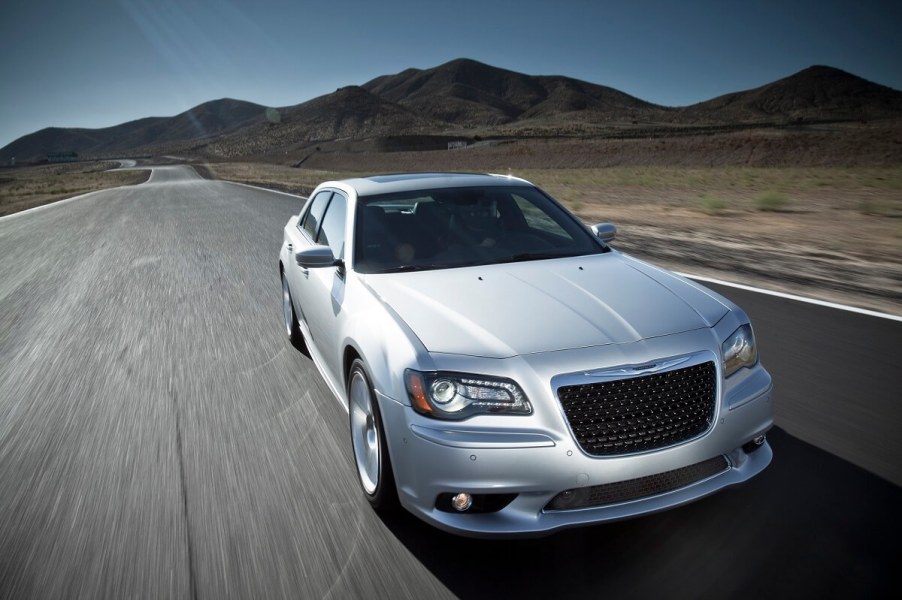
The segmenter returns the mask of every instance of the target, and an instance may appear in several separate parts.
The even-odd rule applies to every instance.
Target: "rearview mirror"
[[[335,266],[337,262],[329,246],[315,246],[297,252],[295,256],[297,264],[304,268],[319,268]]]
[[[615,238],[617,230],[616,226],[611,223],[601,223],[592,225],[591,229],[596,236],[606,243],[610,242]]]

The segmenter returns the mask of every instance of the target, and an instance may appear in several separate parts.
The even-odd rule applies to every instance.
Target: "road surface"
[[[479,541],[444,535],[404,513],[380,520],[363,500],[353,473],[344,407],[329,393],[310,362],[284,340],[276,259],[284,222],[301,208],[298,198],[200,178],[189,167],[157,167],[147,184],[95,193],[73,201],[0,220],[0,598],[285,598],[676,597],[865,596],[889,592],[900,562],[899,411],[899,323],[724,289],[753,315],[765,362],[776,378],[778,427],[769,436],[776,455],[772,466],[749,484],[673,511],[631,521],[569,531],[534,541]]]

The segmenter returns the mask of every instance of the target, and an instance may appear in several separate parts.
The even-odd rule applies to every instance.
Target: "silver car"
[[[445,531],[472,536],[542,535],[565,528],[633,517],[681,505],[753,477],[768,465],[773,455],[764,435],[772,425],[772,379],[759,361],[749,317],[732,302],[695,283],[616,251],[610,244],[617,229],[608,223],[589,228],[541,190],[526,181],[508,176],[456,174],[379,175],[318,185],[299,215],[288,220],[280,253],[285,330],[292,343],[307,350],[334,395],[348,407],[351,445],[363,494],[378,511],[399,505]]]

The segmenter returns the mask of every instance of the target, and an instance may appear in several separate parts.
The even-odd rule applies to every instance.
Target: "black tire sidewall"
[[[295,347],[299,347],[302,342],[302,337],[299,325],[298,317],[293,302],[293,296],[290,287],[287,283],[287,279],[283,271],[281,275],[283,283],[286,287],[289,297],[289,304],[291,311],[291,322],[287,329],[287,332],[289,340]]]

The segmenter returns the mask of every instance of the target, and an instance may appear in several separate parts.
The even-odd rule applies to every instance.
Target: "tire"
[[[357,358],[350,367],[348,379],[349,419],[352,447],[358,479],[366,498],[374,509],[383,513],[393,511],[398,505],[397,493],[382,418],[372,385],[361,360]]]
[[[284,273],[281,274],[282,288],[283,310],[283,320],[286,333],[291,344],[298,349],[303,350],[305,346],[303,338],[295,312],[288,283]]]

